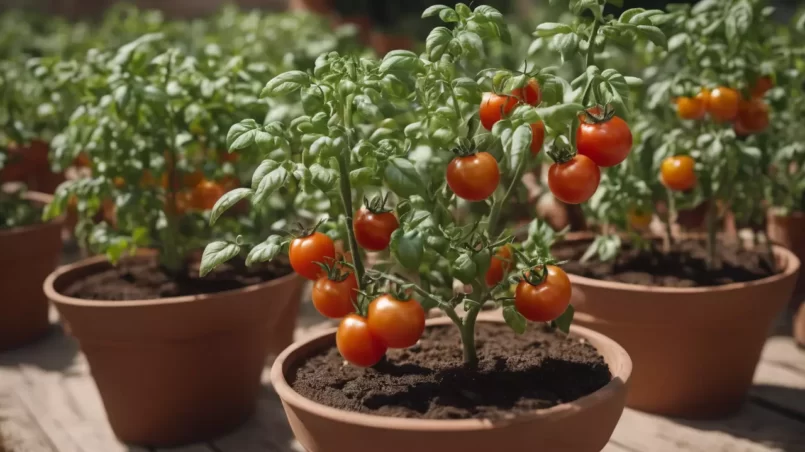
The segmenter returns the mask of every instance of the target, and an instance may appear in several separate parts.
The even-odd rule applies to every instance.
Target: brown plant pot
[[[48,308],[48,300],[42,289],[42,283],[51,272],[57,267],[62,249],[61,230],[61,219],[50,222],[15,228],[0,231],[0,289],[0,350],[11,349],[28,343],[44,335],[49,329]],[[53,197],[42,193],[27,192],[25,197],[32,202],[43,205],[49,202]]]
[[[631,360],[625,351],[614,341],[590,330],[574,326],[571,331],[575,335],[586,339],[597,348],[608,364],[613,377],[611,382],[596,392],[570,403],[534,412],[528,415],[492,421],[475,419],[461,420],[434,420],[395,418],[344,411],[322,405],[305,398],[292,389],[287,379],[291,371],[309,356],[334,345],[335,329],[323,332],[305,341],[294,344],[278,357],[271,370],[272,384],[281,399],[295,436],[308,452],[376,452],[380,450],[387,452],[441,452],[445,451],[486,452],[497,450],[598,452],[606,445],[622,413],[631,371]],[[502,322],[499,313],[483,313],[480,321]],[[428,325],[450,324],[449,318],[428,319]]]
[[[794,338],[797,344],[801,347],[805,348],[805,303],[800,305],[798,310],[794,317],[793,326],[793,332]]]
[[[73,282],[109,268],[109,264],[102,255],[59,268],[44,283],[45,293],[53,301],[86,355],[114,432],[123,442],[153,446],[171,446],[206,440],[231,430],[246,420],[254,409],[260,387],[261,375],[271,343],[275,348],[279,342],[272,337],[275,329],[283,331],[287,324],[295,324],[296,318],[281,318],[290,305],[298,302],[304,280],[294,274],[241,289],[211,294],[136,301],[105,301],[85,300],[64,296],[61,292]]]
[[[767,231],[769,239],[774,243],[778,244],[790,250],[801,260],[805,259],[805,213],[799,212],[795,212],[790,215],[778,215],[770,211],[767,220]],[[805,294],[805,278],[800,277],[797,282],[792,302],[797,303],[791,307],[796,309],[802,298]]]
[[[646,412],[689,418],[713,418],[732,413],[739,409],[752,382],[755,368],[774,318],[785,305],[793,290],[800,264],[795,254],[777,245],[773,250],[782,273],[756,281],[711,287],[687,288],[656,287],[605,281],[572,275],[572,303],[576,309],[575,323],[597,331],[616,341],[626,349],[634,361],[634,372],[626,406]]]

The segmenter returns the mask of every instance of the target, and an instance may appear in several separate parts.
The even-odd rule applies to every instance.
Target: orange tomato
[[[750,90],[752,97],[756,98],[763,97],[767,91],[769,91],[774,85],[771,77],[767,76],[762,76],[757,79],[753,85]]]
[[[666,158],[661,165],[661,181],[667,188],[677,191],[686,191],[693,188],[696,184],[697,180],[696,174],[694,168],[695,162],[690,156],[674,156]]]
[[[407,348],[416,344],[425,329],[425,312],[420,303],[414,300],[401,301],[388,294],[384,294],[374,300],[369,304],[367,319],[369,328],[373,336],[377,338],[389,348]]]
[[[700,120],[706,115],[707,107],[706,102],[700,97],[701,93],[695,97],[682,97],[677,99],[677,114],[681,119],[692,120]]]
[[[735,119],[738,113],[740,98],[739,92],[731,88],[720,86],[710,93],[708,104],[708,111],[715,120],[720,122],[731,121]]]
[[[508,274],[514,264],[513,255],[510,245],[505,245],[497,250],[495,254],[492,258],[488,269],[485,276],[486,284],[491,287],[499,283]]]
[[[386,352],[387,348],[380,339],[374,336],[371,332],[368,325],[367,319],[353,313],[348,315],[342,319],[336,333],[336,342],[337,348],[346,361],[354,365],[361,367],[369,367],[375,365],[382,359]]]
[[[197,209],[202,210],[209,210],[213,208],[215,204],[225,193],[222,187],[217,183],[213,181],[203,180],[193,188],[192,195],[192,206]]]
[[[554,320],[563,314],[570,303],[571,295],[571,283],[566,273],[558,266],[548,265],[547,270],[547,276],[543,282],[535,286],[524,279],[518,284],[515,293],[515,307],[526,319],[536,322],[548,322]]]
[[[631,227],[637,230],[644,230],[648,228],[651,222],[653,217],[652,212],[644,210],[638,209],[631,209],[628,213],[627,218]]]

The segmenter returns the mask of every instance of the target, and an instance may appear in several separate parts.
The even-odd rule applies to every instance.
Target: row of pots
[[[335,443],[353,450],[374,450],[380,439],[393,450],[407,450],[427,443],[432,450],[456,447],[459,441],[467,441],[462,450],[487,450],[507,438],[528,449],[567,450],[601,450],[610,436],[625,405],[656,413],[688,417],[712,417],[736,410],[749,388],[770,324],[792,294],[800,264],[795,254],[779,246],[773,249],[782,273],[754,282],[696,289],[662,288],[622,284],[572,276],[574,305],[578,308],[574,333],[595,345],[608,363],[614,380],[597,392],[569,404],[504,421],[432,421],[389,418],[339,411],[307,400],[289,388],[288,371],[310,354],[334,344],[333,330],[290,347],[303,281],[292,275],[239,290],[210,295],[119,302],[79,300],[62,294],[72,282],[110,267],[103,257],[92,258],[54,270],[60,252],[59,224],[53,223],[0,232],[5,271],[0,282],[10,304],[2,310],[18,314],[0,317],[0,349],[19,345],[47,331],[47,299],[51,300],[86,355],[115,433],[124,441],[154,446],[177,445],[219,435],[243,422],[254,410],[266,355],[283,351],[272,368],[272,379],[298,440],[310,451],[320,451]],[[44,202],[42,195],[30,194],[33,202]],[[569,433],[584,425],[584,435]],[[484,321],[501,321],[498,315]]]

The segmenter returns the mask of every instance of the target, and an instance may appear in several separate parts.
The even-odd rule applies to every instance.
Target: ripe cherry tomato
[[[735,119],[738,113],[740,97],[738,91],[730,88],[721,86],[713,90],[710,94],[708,103],[708,110],[713,119],[720,122],[731,121]]]
[[[399,226],[399,222],[393,213],[387,212],[374,213],[365,207],[361,207],[355,215],[353,226],[355,237],[359,245],[365,249],[373,251],[379,251],[387,248],[391,239],[391,235]]]
[[[501,95],[487,91],[483,96],[479,111],[480,120],[484,128],[491,131],[494,124],[501,120],[504,116],[509,114],[513,110],[517,103],[517,98],[513,96]]]
[[[312,299],[314,306],[323,316],[331,318],[341,318],[355,311],[353,303],[357,298],[357,294],[358,286],[357,281],[353,273],[349,273],[345,280],[339,281],[330,280],[326,275],[320,277],[315,283],[312,292]]]
[[[333,240],[328,236],[320,232],[315,232],[306,236],[296,238],[291,242],[289,250],[289,257],[292,268],[298,274],[310,280],[317,280],[324,271],[317,263],[330,264],[335,260],[335,246]]]
[[[510,245],[505,245],[497,250],[495,254],[491,259],[490,265],[485,276],[485,280],[488,286],[493,286],[499,283],[511,269],[514,263],[512,251]]]
[[[401,301],[386,293],[371,301],[368,310],[368,325],[372,335],[376,337],[389,348],[406,348],[415,345],[422,335],[425,328],[425,311],[418,302],[414,300]]]
[[[192,206],[197,209],[202,210],[209,210],[213,208],[215,204],[225,193],[224,189],[217,183],[213,181],[203,180],[193,188],[192,193],[193,197]]]
[[[571,283],[566,273],[559,267],[549,265],[547,269],[548,273],[544,281],[535,287],[523,279],[517,286],[515,293],[515,307],[526,319],[536,322],[548,322],[554,320],[563,314],[569,305],[571,297]]]
[[[688,156],[674,156],[664,159],[661,165],[661,181],[667,188],[677,191],[685,191],[691,189],[696,185],[697,179],[694,169],[694,160]]]
[[[706,115],[707,107],[706,102],[700,97],[701,93],[695,97],[681,97],[677,99],[677,113],[679,118],[689,120],[700,120]]]
[[[635,209],[631,209],[628,214],[627,218],[631,227],[637,230],[644,230],[648,228],[651,222],[653,217],[652,212],[647,210]]]
[[[585,202],[595,193],[600,181],[600,168],[588,157],[580,154],[575,156],[570,160],[564,163],[555,163],[551,165],[548,175],[548,184],[551,191],[556,198],[568,204],[577,204]]]
[[[530,79],[524,87],[514,89],[511,94],[521,101],[533,106],[538,105],[541,101],[541,93],[539,83],[534,79]]]
[[[543,121],[538,121],[537,123],[531,124],[532,134],[532,141],[530,147],[531,152],[532,156],[536,156],[541,150],[544,142],[545,133],[545,129]]]
[[[627,123],[619,117],[613,116],[609,121],[589,124],[582,121],[576,132],[576,143],[579,154],[589,157],[595,164],[601,167],[610,167],[621,163],[628,155],[632,146],[632,135]]]
[[[741,101],[739,105],[739,111],[738,116],[734,125],[737,134],[744,135],[761,132],[767,128],[769,124],[769,110],[767,105],[762,99],[754,98],[748,101]],[[743,133],[739,133],[739,129]]]
[[[498,164],[494,157],[486,152],[480,152],[467,156],[454,158],[449,164],[446,171],[446,179],[449,186],[457,196],[469,201],[480,201],[484,200],[493,194],[499,183],[500,175]]]
[[[378,363],[383,358],[388,348],[377,338],[371,333],[368,324],[367,319],[353,313],[348,315],[342,319],[336,333],[336,345],[341,355],[349,362],[353,365],[363,367],[369,367]]]
[[[768,91],[774,86],[771,77],[767,76],[760,76],[755,82],[750,91],[752,97],[756,98],[763,97],[767,91]]]
[[[709,108],[709,104],[710,98],[711,93],[709,89],[705,88],[702,88],[700,92],[694,98],[700,100],[703,104],[706,110]]]

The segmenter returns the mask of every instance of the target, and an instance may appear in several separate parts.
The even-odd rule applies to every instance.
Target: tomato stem
[[[496,199],[494,200],[492,208],[490,212],[487,227],[487,231],[491,237],[495,236],[497,233],[502,206],[510,196],[516,184],[521,183],[522,174],[524,170],[529,151],[526,149],[521,156],[512,179],[509,184],[505,193],[502,198]]]
[[[667,200],[667,212],[665,224],[665,242],[664,247],[666,253],[669,253],[674,241],[672,230],[672,225],[676,220],[676,210],[674,194],[671,190],[666,188]]]
[[[590,66],[594,65],[595,53],[595,39],[599,31],[600,23],[596,18],[588,41],[588,51],[586,56],[586,60],[585,69]]]
[[[710,271],[716,268],[716,262],[717,218],[717,204],[715,200],[711,198],[707,214],[707,266]]]
[[[350,169],[349,164],[349,153],[341,151],[338,155],[337,159],[339,172],[339,179],[340,195],[344,211],[345,218],[344,220],[346,232],[348,239],[348,244],[352,258],[359,290],[363,290],[364,266],[353,228],[353,216],[354,212],[352,202],[352,191],[349,176]],[[347,97],[344,108],[343,117],[343,121],[347,134],[347,149],[349,149],[352,123],[352,104],[354,97],[352,94]]]
[[[477,351],[475,341],[475,324],[482,305],[480,303],[469,309],[463,322],[463,327],[460,328],[463,351],[464,362],[466,367],[473,368],[477,368],[478,362]]]

